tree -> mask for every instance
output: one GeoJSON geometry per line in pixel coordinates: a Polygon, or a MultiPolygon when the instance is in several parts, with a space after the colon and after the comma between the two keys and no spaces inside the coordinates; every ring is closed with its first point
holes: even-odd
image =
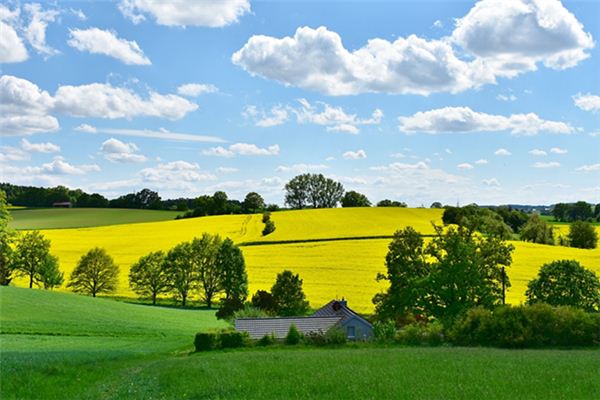
{"type": "Polygon", "coordinates": [[[568,217],[569,206],[568,204],[562,203],[556,203],[553,208],[552,213],[556,221],[560,222],[564,222],[568,220],[569,216],[568,217]]]}
{"type": "Polygon", "coordinates": [[[505,244],[499,237],[476,235],[464,227],[448,228],[445,232],[443,227],[435,226],[436,235],[426,247],[419,234],[410,228],[397,232],[386,257],[387,275],[378,275],[378,279],[387,279],[390,283],[388,290],[375,296],[374,301],[379,319],[403,320],[409,314],[438,319],[445,323],[451,322],[468,309],[477,306],[491,307],[503,301],[503,291],[510,284],[504,270],[512,261],[511,254],[514,248],[505,244]]]}
{"type": "Polygon", "coordinates": [[[194,261],[199,287],[202,292],[202,298],[208,308],[212,308],[213,298],[221,292],[221,274],[217,262],[219,250],[223,240],[217,235],[211,235],[205,232],[201,238],[194,238],[191,243],[192,257],[194,261]]]}
{"type": "Polygon", "coordinates": [[[240,249],[235,245],[231,239],[227,238],[221,244],[218,252],[217,261],[217,269],[221,274],[220,279],[221,287],[225,295],[221,302],[221,306],[217,316],[221,318],[231,316],[236,311],[244,307],[244,303],[248,295],[248,280],[244,258],[240,249]]]}
{"type": "Polygon", "coordinates": [[[39,231],[32,231],[23,235],[17,239],[13,263],[13,267],[19,276],[24,276],[29,278],[29,288],[32,288],[34,283],[38,283],[40,280],[39,272],[49,255],[50,245],[50,240],[46,239],[39,231]]]}
{"type": "Polygon", "coordinates": [[[285,203],[292,208],[297,209],[301,209],[310,205],[314,208],[329,208],[336,207],[341,200],[344,194],[344,189],[342,184],[320,174],[303,174],[295,177],[286,184],[285,188],[286,192],[285,199],[285,203]]]}
{"type": "Polygon", "coordinates": [[[260,309],[268,313],[275,313],[276,306],[271,293],[265,290],[259,290],[251,297],[251,303],[253,307],[260,309]]]}
{"type": "Polygon", "coordinates": [[[197,270],[192,247],[190,242],[181,242],[170,250],[167,255],[164,263],[165,271],[169,279],[169,288],[174,291],[181,300],[182,306],[186,306],[187,300],[191,291],[197,287],[197,270]]]}
{"type": "Polygon", "coordinates": [[[558,260],[543,265],[540,270],[537,277],[529,282],[526,293],[527,301],[530,304],[541,302],[549,304],[553,306],[572,306],[591,312],[600,310],[600,282],[595,273],[583,267],[576,260],[558,260]]]}
{"type": "Polygon", "coordinates": [[[342,207],[370,207],[371,203],[365,195],[354,191],[347,191],[341,201],[342,207]]]}
{"type": "Polygon", "coordinates": [[[61,286],[64,281],[64,274],[60,272],[59,267],[58,258],[48,253],[40,267],[38,271],[38,279],[40,284],[46,289],[52,289],[61,286]]]}
{"type": "Polygon", "coordinates": [[[592,205],[584,201],[579,201],[569,207],[568,216],[570,221],[575,221],[579,220],[584,221],[591,219],[593,216],[593,212],[592,205]]]}
{"type": "Polygon", "coordinates": [[[591,223],[582,221],[576,221],[570,224],[569,232],[568,236],[569,244],[572,247],[580,248],[585,249],[595,249],[598,241],[598,235],[594,227],[591,223]]]}
{"type": "Polygon", "coordinates": [[[132,290],[141,296],[151,297],[153,306],[156,302],[157,296],[170,290],[169,283],[169,278],[165,266],[165,253],[161,251],[153,252],[141,257],[136,263],[131,266],[129,274],[129,282],[132,290]]]}
{"type": "Polygon", "coordinates": [[[2,190],[0,190],[0,285],[6,286],[11,282],[13,269],[13,250],[12,245],[15,235],[14,231],[10,229],[8,225],[11,219],[6,198],[6,193],[2,190]]]}
{"type": "Polygon", "coordinates": [[[309,187],[310,174],[302,174],[304,175],[299,175],[290,180],[285,186],[285,203],[290,207],[294,209],[300,209],[305,208],[307,204],[309,187]]]}
{"type": "Polygon", "coordinates": [[[384,199],[384,200],[379,201],[376,206],[379,207],[395,207],[406,208],[407,204],[405,202],[393,201],[388,199],[384,199]]]}
{"type": "Polygon", "coordinates": [[[90,294],[94,297],[100,293],[107,293],[114,292],[118,284],[118,279],[119,269],[110,255],[103,248],[95,247],[81,257],[71,275],[69,284],[67,286],[73,288],[74,292],[90,294]]]}
{"type": "Polygon", "coordinates": [[[262,232],[262,235],[265,236],[275,231],[276,227],[275,228],[275,223],[269,218],[264,222],[265,224],[265,226],[262,232]]]}
{"type": "Polygon", "coordinates": [[[217,215],[227,214],[227,205],[228,197],[226,193],[222,191],[218,191],[213,194],[212,199],[212,205],[213,207],[212,214],[217,215]]]}
{"type": "Polygon", "coordinates": [[[439,209],[443,208],[443,206],[441,202],[433,202],[430,207],[430,208],[435,209],[439,209]]]}
{"type": "Polygon", "coordinates": [[[271,292],[275,306],[275,310],[278,315],[284,316],[303,315],[308,311],[308,301],[306,301],[302,286],[303,281],[300,278],[298,274],[294,275],[290,270],[285,270],[278,274],[275,282],[271,290],[271,292]]]}
{"type": "Polygon", "coordinates": [[[249,192],[246,196],[242,204],[242,209],[244,213],[254,213],[261,212],[265,207],[265,203],[263,198],[258,193],[254,192],[249,192]]]}
{"type": "Polygon", "coordinates": [[[535,243],[543,244],[547,244],[551,245],[554,244],[553,227],[548,224],[545,220],[541,219],[539,215],[533,214],[526,223],[521,230],[520,234],[521,240],[528,241],[535,243]]]}

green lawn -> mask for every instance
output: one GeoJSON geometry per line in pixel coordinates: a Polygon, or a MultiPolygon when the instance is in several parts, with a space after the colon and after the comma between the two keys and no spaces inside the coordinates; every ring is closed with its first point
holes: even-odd
{"type": "Polygon", "coordinates": [[[182,310],[130,304],[108,299],[11,287],[0,287],[0,398],[5,399],[185,399],[358,399],[371,398],[418,399],[596,399],[600,393],[600,350],[507,350],[480,348],[416,348],[349,345],[343,348],[319,348],[278,346],[271,348],[253,348],[192,354],[192,343],[194,332],[226,326],[214,318],[214,312],[205,310],[182,310]]]}
{"type": "Polygon", "coordinates": [[[43,229],[76,228],[123,224],[171,220],[181,213],[177,211],[165,211],[130,209],[88,208],[43,208],[41,209],[12,209],[11,213],[13,220],[10,224],[11,227],[21,230],[32,229],[43,229]]]}

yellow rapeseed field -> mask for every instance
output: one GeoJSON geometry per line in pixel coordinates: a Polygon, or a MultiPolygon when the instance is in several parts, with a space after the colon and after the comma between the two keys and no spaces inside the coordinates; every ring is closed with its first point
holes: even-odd
{"type": "MultiPolygon", "coordinates": [[[[271,215],[278,230],[266,237],[260,236],[263,226],[260,215],[240,215],[208,217],[171,221],[75,229],[59,229],[42,231],[52,242],[52,252],[60,258],[60,265],[67,278],[81,255],[94,246],[104,247],[120,266],[121,272],[117,296],[135,296],[129,288],[127,279],[129,267],[141,256],[151,251],[168,249],[180,242],[208,232],[232,238],[236,242],[316,239],[391,235],[397,229],[409,225],[424,233],[432,233],[431,221],[441,222],[441,210],[386,208],[357,208],[276,212],[271,215]]],[[[311,305],[316,307],[335,297],[346,297],[356,311],[367,312],[373,311],[372,296],[385,287],[375,281],[376,273],[385,271],[384,260],[390,239],[370,239],[262,245],[243,247],[249,275],[251,294],[260,289],[270,289],[277,273],[284,269],[290,269],[300,274],[304,282],[304,288],[311,305]]],[[[506,296],[509,302],[518,303],[523,300],[527,282],[535,276],[542,264],[558,259],[575,259],[600,275],[600,249],[585,250],[512,241],[516,248],[512,266],[508,272],[513,285],[506,296]]],[[[25,284],[21,279],[16,284],[25,284]]]]}

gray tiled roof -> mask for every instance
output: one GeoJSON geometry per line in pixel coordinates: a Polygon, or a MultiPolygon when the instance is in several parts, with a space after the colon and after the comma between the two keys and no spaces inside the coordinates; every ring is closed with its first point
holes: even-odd
{"type": "Polygon", "coordinates": [[[355,317],[361,320],[367,324],[371,325],[368,321],[363,318],[348,307],[345,301],[332,300],[313,314],[313,316],[317,317],[332,316],[336,316],[341,318],[341,323],[343,323],[350,318],[355,317]]]}
{"type": "Polygon", "coordinates": [[[266,335],[273,333],[276,339],[282,339],[286,336],[291,325],[294,324],[300,332],[305,334],[311,332],[316,332],[320,331],[325,332],[342,320],[340,316],[312,316],[310,317],[269,318],[247,318],[235,320],[235,327],[236,331],[242,331],[247,332],[252,339],[259,339],[266,335]]]}

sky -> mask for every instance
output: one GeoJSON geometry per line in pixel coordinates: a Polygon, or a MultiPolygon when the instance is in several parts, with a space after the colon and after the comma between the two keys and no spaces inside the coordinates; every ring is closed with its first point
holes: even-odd
{"type": "Polygon", "coordinates": [[[343,183],[345,189],[364,193],[374,202],[387,198],[421,207],[439,201],[445,204],[548,204],[581,200],[600,204],[600,2],[544,0],[418,1],[340,1],[274,2],[241,0],[160,2],[145,0],[28,3],[2,0],[0,10],[0,181],[23,185],[48,186],[63,185],[113,197],[147,188],[157,190],[163,198],[193,197],[221,190],[240,200],[250,191],[259,192],[267,202],[283,205],[285,183],[299,173],[321,173],[343,183]]]}

